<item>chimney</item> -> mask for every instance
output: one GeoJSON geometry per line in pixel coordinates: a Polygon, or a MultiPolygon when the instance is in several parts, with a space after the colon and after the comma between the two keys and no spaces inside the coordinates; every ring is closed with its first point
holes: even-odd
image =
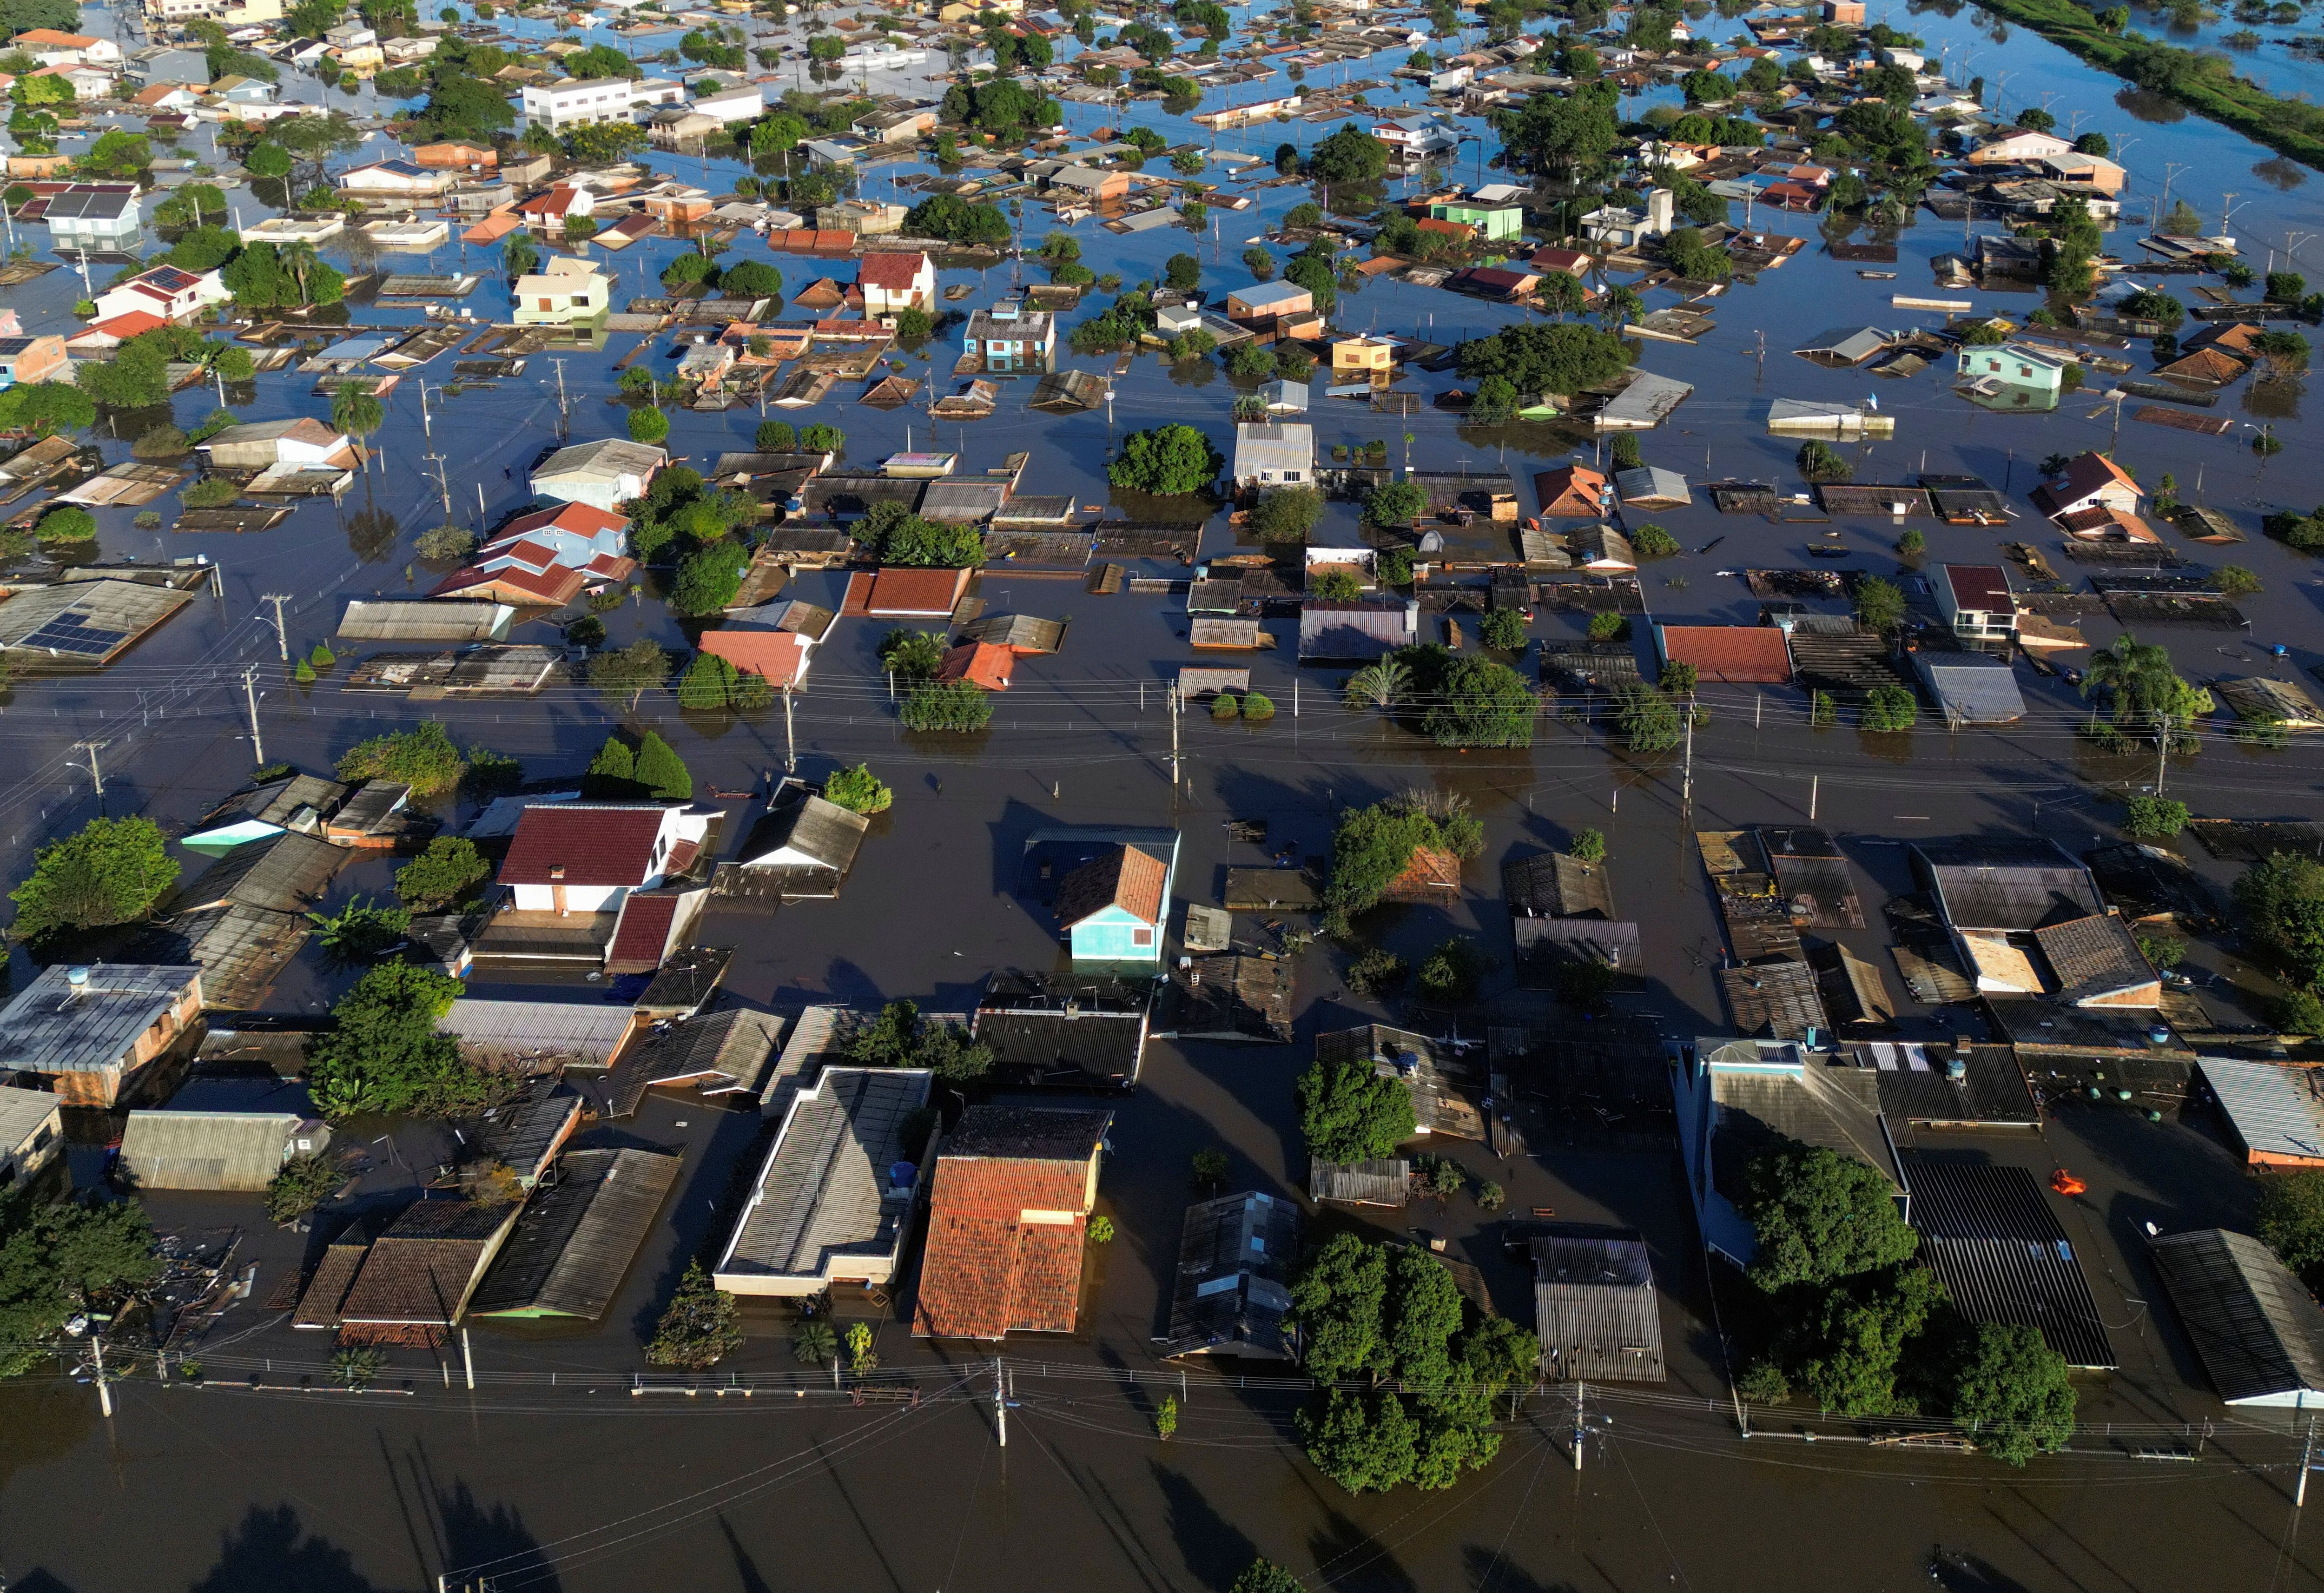
{"type": "Polygon", "coordinates": [[[549,871],[549,878],[553,880],[560,880],[564,879],[566,874],[566,866],[562,863],[550,866],[549,871]]]}

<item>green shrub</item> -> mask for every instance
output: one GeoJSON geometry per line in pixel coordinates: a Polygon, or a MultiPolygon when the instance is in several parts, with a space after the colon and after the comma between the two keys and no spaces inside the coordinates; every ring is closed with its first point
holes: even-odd
{"type": "Polygon", "coordinates": [[[1900,686],[1884,686],[1871,688],[1859,718],[1860,727],[1867,732],[1893,732],[1910,730],[1917,721],[1918,700],[1910,688],[1900,686]]]}
{"type": "Polygon", "coordinates": [[[1631,549],[1641,559],[1669,557],[1682,551],[1680,544],[1665,529],[1656,524],[1649,522],[1639,526],[1630,534],[1631,549]]]}
{"type": "Polygon", "coordinates": [[[1255,691],[1246,694],[1241,703],[1241,715],[1246,723],[1259,723],[1269,720],[1275,715],[1276,708],[1270,698],[1255,691]]]}
{"type": "Polygon", "coordinates": [[[1490,961],[1471,937],[1455,935],[1440,944],[1419,966],[1416,981],[1421,993],[1432,1001],[1447,1004],[1465,1004],[1476,999],[1485,971],[1491,966],[1490,961]]]}
{"type": "Polygon", "coordinates": [[[1211,708],[1211,716],[1214,722],[1231,722],[1240,717],[1240,710],[1239,702],[1231,693],[1222,692],[1213,699],[1211,708]]]}
{"type": "Polygon", "coordinates": [[[2126,798],[2122,827],[2125,833],[2137,840],[2147,841],[2166,840],[2177,836],[2187,827],[2191,816],[2187,805],[2173,799],[2144,795],[2134,795],[2126,798]]]}
{"type": "Polygon", "coordinates": [[[1600,641],[1628,640],[1631,632],[1631,623],[1626,616],[1612,612],[1601,612],[1592,615],[1587,628],[1587,635],[1592,640],[1600,641]]]}
{"type": "Polygon", "coordinates": [[[1346,986],[1354,994],[1366,997],[1388,995],[1404,984],[1409,970],[1404,960],[1383,947],[1369,947],[1351,962],[1344,976],[1346,986]]]}
{"type": "Polygon", "coordinates": [[[902,700],[899,716],[906,729],[927,732],[972,732],[984,729],[992,716],[992,704],[989,693],[965,681],[931,682],[917,686],[902,700]]]}
{"type": "Polygon", "coordinates": [[[866,765],[860,765],[835,769],[826,777],[823,792],[824,798],[855,814],[869,815],[885,811],[892,805],[892,790],[871,772],[866,765]]]}
{"type": "Polygon", "coordinates": [[[1582,861],[1589,863],[1601,863],[1607,856],[1608,847],[1602,833],[1593,827],[1575,831],[1569,842],[1567,849],[1570,855],[1582,861]]]}

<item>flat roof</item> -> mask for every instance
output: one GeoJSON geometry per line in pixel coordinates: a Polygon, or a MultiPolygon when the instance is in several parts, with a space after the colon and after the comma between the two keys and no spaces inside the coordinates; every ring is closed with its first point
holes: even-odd
{"type": "Polygon", "coordinates": [[[81,965],[51,964],[0,1011],[0,1068],[44,1073],[98,1071],[122,1059],[140,1036],[170,1012],[201,974],[199,967],[188,964],[99,963],[81,965]]]}

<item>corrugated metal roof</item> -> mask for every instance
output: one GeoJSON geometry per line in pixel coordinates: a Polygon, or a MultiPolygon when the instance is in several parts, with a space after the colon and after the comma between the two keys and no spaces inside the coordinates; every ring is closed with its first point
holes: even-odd
{"type": "Polygon", "coordinates": [[[549,1001],[499,1000],[465,998],[456,1000],[438,1027],[453,1035],[469,1054],[494,1060],[539,1061],[563,1060],[587,1065],[606,1065],[631,1031],[636,1016],[630,1007],[549,1001]]]}
{"type": "Polygon", "coordinates": [[[2214,1093],[2247,1156],[2324,1161],[2324,1082],[2313,1070],[2203,1055],[2196,1064],[2214,1093]]]}
{"type": "Polygon", "coordinates": [[[329,1130],[317,1120],[281,1112],[141,1110],[128,1114],[119,1156],[135,1188],[214,1191],[263,1190],[289,1158],[303,1151],[320,1151],[329,1141],[329,1130]]]}
{"type": "Polygon", "coordinates": [[[2163,1236],[2150,1241],[2150,1253],[2201,1361],[2223,1400],[2228,1403],[2312,1404],[2324,1402],[2324,1312],[2259,1239],[2219,1229],[2163,1236]]]}
{"type": "Polygon", "coordinates": [[[681,1157],[632,1147],[576,1150],[559,1159],[556,1176],[535,1192],[470,1303],[473,1314],[533,1313],[571,1316],[594,1321],[602,1318],[650,1230],[680,1168],[681,1157]]]}
{"type": "Polygon", "coordinates": [[[1408,1199],[1411,1170],[1409,1160],[1398,1158],[1343,1163],[1312,1162],[1308,1183],[1310,1197],[1316,1201],[1401,1208],[1408,1199]]]}
{"type": "Polygon", "coordinates": [[[2008,723],[2024,716],[2025,704],[2010,665],[2000,659],[1978,653],[1923,653],[1914,654],[1917,672],[1949,724],[2008,723]]]}
{"type": "Polygon", "coordinates": [[[2034,1175],[2021,1166],[1965,1165],[1915,1156],[1906,1165],[1912,1193],[1911,1222],[1923,1239],[1922,1256],[1947,1286],[1954,1304],[1971,1321],[2031,1326],[2073,1367],[2110,1369],[2116,1365],[2099,1312],[2071,1246],[2034,1175]]]}
{"type": "Polygon", "coordinates": [[[123,1061],[134,1042],[165,1017],[199,977],[202,970],[193,965],[99,963],[83,965],[51,964],[0,1011],[0,1068],[45,1073],[97,1071],[123,1061]],[[78,971],[86,981],[75,986],[69,976],[78,971]]]}
{"type": "Polygon", "coordinates": [[[1288,1356],[1282,1322],[1292,1303],[1288,1286],[1299,1255],[1301,1224],[1296,1205],[1286,1199],[1260,1192],[1225,1196],[1190,1206],[1185,1218],[1165,1354],[1227,1353],[1288,1356]]]}
{"type": "Polygon", "coordinates": [[[2103,902],[2089,872],[2051,840],[2030,837],[1971,837],[1915,843],[1912,848],[1922,872],[1937,892],[1941,912],[1952,928],[2016,931],[2103,911],[2103,902]]]}
{"type": "Polygon", "coordinates": [[[1561,1234],[1533,1239],[1536,1331],[1542,1348],[1541,1374],[1545,1380],[1660,1382],[1666,1377],[1658,1298],[1647,1248],[1642,1238],[1628,1231],[1606,1237],[1561,1234]]]}

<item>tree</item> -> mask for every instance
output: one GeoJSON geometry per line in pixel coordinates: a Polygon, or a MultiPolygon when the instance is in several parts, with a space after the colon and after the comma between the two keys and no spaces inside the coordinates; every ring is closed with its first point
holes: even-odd
{"type": "Polygon", "coordinates": [[[2247,869],[2233,886],[2234,898],[2255,936],[2273,953],[2282,969],[2301,986],[2314,986],[2324,981],[2324,864],[2299,854],[2275,853],[2247,869]]]}
{"type": "Polygon", "coordinates": [[[881,564],[924,567],[963,568],[982,564],[985,557],[982,535],[973,525],[931,521],[920,518],[899,502],[877,502],[856,530],[857,539],[870,548],[881,564]]]}
{"type": "Polygon", "coordinates": [[[1876,732],[1897,732],[1910,730],[1917,721],[1918,702],[1911,688],[1899,685],[1887,685],[1870,688],[1859,721],[1862,730],[1876,732]]]}
{"type": "Polygon", "coordinates": [[[1931,1313],[1946,1295],[1934,1274],[1923,1267],[1895,1267],[1856,1275],[1813,1298],[1800,1301],[1789,1336],[1799,1383],[1821,1409],[1849,1416],[1909,1414],[1916,1408],[1913,1400],[1897,1393],[1896,1379],[1908,1343],[1924,1329],[1931,1313]]]}
{"type": "Polygon", "coordinates": [[[1324,513],[1324,501],[1320,491],[1304,486],[1264,489],[1250,511],[1249,526],[1251,533],[1264,542],[1303,543],[1324,513]]]}
{"type": "Polygon", "coordinates": [[[1310,1459],[1324,1474],[1349,1493],[1388,1492],[1412,1477],[1421,1432],[1399,1397],[1394,1393],[1365,1395],[1333,1389],[1320,1418],[1304,1410],[1298,1419],[1310,1459]]]}
{"type": "Polygon", "coordinates": [[[1301,1332],[1304,1367],[1317,1381],[1333,1382],[1384,1376],[1394,1364],[1385,1335],[1388,1272],[1386,1250],[1342,1230],[1324,1244],[1298,1273],[1291,1291],[1291,1318],[1301,1332]]]}
{"type": "Polygon", "coordinates": [[[1252,1564],[1239,1575],[1230,1589],[1230,1593],[1305,1593],[1305,1584],[1287,1569],[1262,1558],[1254,1561],[1252,1564]]]}
{"type": "Polygon", "coordinates": [[[709,617],[721,613],[736,597],[750,563],[750,551],[733,539],[721,539],[687,556],[679,564],[669,603],[674,612],[690,617],[709,617]]]}
{"type": "Polygon", "coordinates": [[[96,420],[96,406],[89,395],[78,387],[63,382],[21,383],[0,391],[0,430],[29,431],[39,437],[90,427],[96,420]]]}
{"type": "Polygon", "coordinates": [[[1408,525],[1426,509],[1428,500],[1425,490],[1410,481],[1385,483],[1374,488],[1365,500],[1363,516],[1367,523],[1384,529],[1408,525]]]}
{"type": "Polygon", "coordinates": [[[991,695],[966,680],[945,682],[926,682],[915,687],[900,703],[899,719],[906,729],[918,731],[972,732],[984,729],[992,716],[991,695]]]}
{"type": "Polygon", "coordinates": [[[1169,257],[1165,265],[1165,281],[1167,287],[1182,291],[1192,291],[1200,282],[1200,263],[1193,255],[1179,253],[1169,257]]]}
{"type": "Polygon", "coordinates": [[[632,711],[647,690],[658,688],[666,683],[672,665],[659,643],[642,638],[622,649],[600,654],[589,660],[586,670],[589,685],[615,703],[626,700],[632,711]]]}
{"type": "Polygon", "coordinates": [[[1531,687],[1508,666],[1489,658],[1462,658],[1448,669],[1424,717],[1423,727],[1441,747],[1530,747],[1537,703],[1531,687]]]}
{"type": "Polygon", "coordinates": [[[456,1040],[435,1027],[463,990],[457,979],[404,962],[388,962],[370,969],[332,1008],[332,1027],[308,1039],[306,1050],[308,1084],[320,1111],[336,1122],[358,1114],[455,1115],[481,1107],[492,1094],[491,1082],[462,1059],[456,1040]]]}
{"type": "Polygon", "coordinates": [[[394,885],[398,898],[412,908],[433,910],[466,898],[474,888],[491,877],[492,866],[471,840],[439,835],[431,840],[426,851],[397,871],[394,885]]]}
{"type": "Polygon", "coordinates": [[[1343,569],[1328,569],[1312,576],[1307,583],[1306,596],[1313,601],[1347,603],[1360,601],[1363,591],[1362,584],[1353,572],[1343,569]]]}
{"type": "Polygon", "coordinates": [[[1203,432],[1188,425],[1171,423],[1133,433],[1124,439],[1120,456],[1108,467],[1109,479],[1115,486],[1160,496],[1182,496],[1204,492],[1215,482],[1226,460],[1203,432]]]}
{"type": "Polygon", "coordinates": [[[2144,795],[2133,795],[2125,798],[2126,811],[2122,825],[2125,833],[2140,841],[2161,841],[2175,837],[2185,829],[2192,818],[2186,805],[2174,799],[2144,795]]]}
{"type": "MultiPolygon", "coordinates": [[[[1374,907],[1422,847],[1449,851],[1461,857],[1474,857],[1482,848],[1481,824],[1464,806],[1447,803],[1433,813],[1431,804],[1408,794],[1365,807],[1342,810],[1335,828],[1331,871],[1323,894],[1327,923],[1341,925],[1374,907]]],[[[1407,688],[1390,680],[1384,683],[1398,695],[1407,688]]],[[[1392,661],[1410,680],[1407,665],[1392,661]]]]}
{"type": "Polygon", "coordinates": [[[825,423],[813,423],[802,428],[799,433],[799,445],[802,449],[815,453],[844,451],[846,438],[844,430],[825,423]]]}
{"type": "Polygon", "coordinates": [[[1769,1292],[1798,1284],[1820,1285],[1912,1259],[1918,1248],[1918,1235],[1897,1215],[1889,1183],[1870,1165],[1831,1150],[1787,1141],[1759,1153],[1746,1167],[1745,1216],[1753,1227],[1757,1250],[1748,1273],[1755,1285],[1769,1292]]]}
{"type": "Polygon", "coordinates": [[[997,207],[988,204],[977,205],[952,195],[935,195],[914,207],[907,215],[904,230],[912,236],[938,238],[962,244],[1005,244],[1012,235],[1008,219],[997,207]]]}
{"type": "Polygon", "coordinates": [[[94,1204],[44,1200],[28,1183],[0,1192],[0,1377],[18,1377],[37,1369],[50,1359],[46,1346],[75,1314],[116,1307],[158,1277],[163,1268],[154,1251],[154,1230],[141,1203],[131,1199],[94,1204]]]}
{"type": "Polygon", "coordinates": [[[252,147],[243,160],[244,167],[254,176],[279,180],[289,178],[294,164],[290,153],[280,144],[270,140],[263,140],[252,147]]]}
{"type": "Polygon", "coordinates": [[[1795,463],[1803,478],[1812,483],[1840,483],[1848,481],[1852,475],[1852,465],[1829,445],[1818,439],[1811,439],[1803,443],[1796,455],[1795,463]]]}
{"type": "Polygon", "coordinates": [[[1297,1082],[1303,1134],[1310,1157],[1317,1161],[1336,1163],[1389,1157],[1417,1128],[1409,1091],[1399,1077],[1376,1075],[1368,1055],[1326,1061],[1319,1056],[1297,1082]]]}
{"type": "Polygon", "coordinates": [[[795,450],[798,445],[795,428],[788,422],[777,420],[761,422],[754,435],[754,447],[762,452],[787,453],[795,450]]]}
{"type": "Polygon", "coordinates": [[[1285,281],[1306,289],[1317,311],[1328,315],[1335,307],[1337,295],[1336,274],[1329,258],[1303,251],[1284,268],[1285,281]]]}
{"type": "Polygon", "coordinates": [[[440,722],[429,720],[409,731],[387,732],[361,741],[340,757],[335,767],[338,779],[351,783],[383,778],[408,786],[414,796],[429,798],[455,789],[466,770],[466,760],[440,722]]]}
{"type": "Polygon", "coordinates": [[[877,654],[882,667],[906,681],[931,679],[941,667],[945,646],[943,636],[897,626],[880,642],[877,654]]]}
{"type": "Polygon", "coordinates": [[[704,1371],[742,1347],[744,1338],[737,1300],[717,1289],[698,1259],[690,1261],[646,1349],[650,1364],[704,1371]]]}
{"type": "Polygon", "coordinates": [[[141,920],[178,878],[180,865],[168,855],[165,839],[155,824],[140,816],[117,820],[101,817],[90,821],[77,833],[37,848],[31,874],[10,893],[16,910],[13,929],[17,940],[37,942],[63,932],[103,927],[141,920]]]}
{"type": "Polygon", "coordinates": [[[384,422],[384,408],[374,395],[357,385],[342,386],[332,397],[330,412],[333,425],[341,431],[359,437],[377,430],[384,422]]]}
{"type": "Polygon", "coordinates": [[[1392,657],[1352,672],[1346,686],[1345,701],[1351,708],[1392,709],[1404,699],[1410,687],[1410,670],[1392,657]]]}
{"type": "Polygon", "coordinates": [[[630,410],[627,417],[626,428],[632,441],[648,444],[659,444],[668,437],[670,428],[668,415],[658,408],[640,407],[630,410]]]}
{"type": "Polygon", "coordinates": [[[836,769],[826,777],[822,795],[828,801],[856,814],[869,815],[886,811],[892,805],[893,794],[890,788],[870,771],[867,765],[860,764],[852,768],[836,769]]]}
{"type": "Polygon", "coordinates": [[[2278,1173],[2261,1181],[2257,1218],[2258,1236],[2273,1249],[2284,1266],[2305,1280],[2324,1276],[2324,1169],[2278,1173]]]}
{"type": "Polygon", "coordinates": [[[1456,349],[1459,374],[1475,381],[1496,375],[1508,380],[1519,394],[1556,393],[1568,394],[1607,382],[1628,367],[1631,355],[1619,337],[1597,328],[1572,323],[1527,323],[1478,339],[1462,340],[1456,349]]]}
{"type": "Polygon", "coordinates": [[[34,527],[33,535],[43,543],[75,543],[93,541],[97,538],[97,527],[94,518],[88,511],[71,506],[50,508],[34,527]]]}
{"type": "Polygon", "coordinates": [[[649,796],[658,800],[689,800],[693,793],[693,783],[689,769],[672,748],[656,732],[645,732],[636,750],[634,778],[649,796]]]}
{"type": "Polygon", "coordinates": [[[2037,1330],[2025,1324],[1978,1323],[1973,1346],[1954,1377],[1950,1401],[1954,1426],[1985,1451],[2014,1467],[2023,1467],[2034,1454],[2062,1449],[2071,1439],[2077,1401],[2064,1358],[2044,1342],[2037,1330]]]}
{"type": "Polygon", "coordinates": [[[293,1156],[270,1181],[264,1194],[269,1220],[284,1226],[316,1210],[339,1185],[346,1177],[322,1154],[304,1153],[293,1156]]]}
{"type": "Polygon", "coordinates": [[[1681,743],[1683,726],[1679,707],[1661,691],[1637,682],[1626,682],[1616,687],[1614,695],[1618,724],[1627,741],[1628,750],[1635,753],[1655,753],[1670,750],[1681,743]]]}
{"type": "Polygon", "coordinates": [[[878,1016],[850,1036],[844,1048],[851,1063],[866,1067],[931,1069],[948,1084],[964,1087],[984,1078],[991,1071],[994,1058],[990,1045],[972,1041],[962,1026],[945,1019],[928,1020],[912,1000],[905,999],[886,1003],[878,1016]]]}
{"type": "Polygon", "coordinates": [[[462,526],[447,524],[422,531],[415,540],[414,550],[422,558],[438,562],[462,561],[474,550],[477,543],[475,535],[462,526]]]}
{"type": "Polygon", "coordinates": [[[1433,1002],[1461,1006],[1474,1000],[1489,962],[1470,937],[1453,936],[1438,945],[1418,967],[1416,980],[1421,994],[1433,1002]]]}
{"type": "Polygon", "coordinates": [[[1866,577],[1858,585],[1855,596],[1855,612],[1858,623],[1867,629],[1883,632],[1894,632],[1901,628],[1907,610],[1904,594],[1895,584],[1881,577],[1866,577]]]}

